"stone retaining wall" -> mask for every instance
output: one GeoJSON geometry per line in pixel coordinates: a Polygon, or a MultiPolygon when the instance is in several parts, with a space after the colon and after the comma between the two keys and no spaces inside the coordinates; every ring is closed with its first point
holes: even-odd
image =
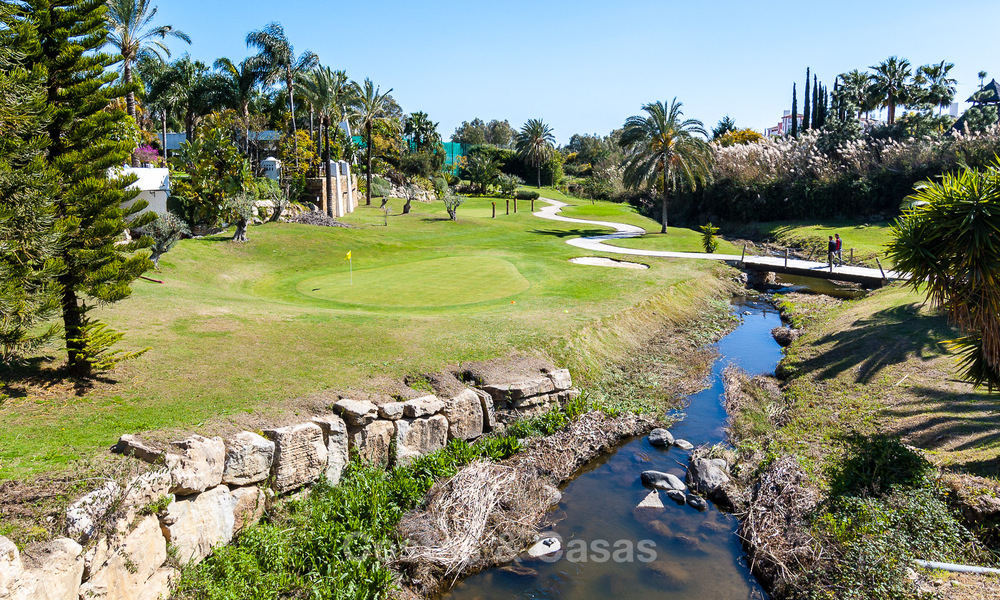
{"type": "Polygon", "coordinates": [[[404,465],[416,457],[442,448],[452,439],[473,440],[521,416],[539,415],[577,396],[567,370],[555,370],[533,379],[466,389],[447,400],[432,395],[384,404],[342,398],[331,406],[332,413],[315,417],[311,421],[256,433],[243,431],[226,440],[195,435],[160,450],[146,445],[134,436],[124,434],[112,450],[156,465],[155,469],[122,484],[112,481],[76,502],[66,511],[66,536],[21,553],[10,540],[0,535],[0,600],[155,600],[169,597],[180,566],[201,562],[217,545],[229,543],[238,532],[261,519],[267,497],[293,492],[324,478],[332,484],[338,483],[352,450],[368,461],[385,466],[404,465]]]}

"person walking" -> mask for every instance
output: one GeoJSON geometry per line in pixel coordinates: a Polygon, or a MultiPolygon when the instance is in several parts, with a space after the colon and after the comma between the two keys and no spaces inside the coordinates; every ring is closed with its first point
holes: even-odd
{"type": "Polygon", "coordinates": [[[836,242],[832,236],[828,236],[828,264],[831,270],[833,265],[833,260],[836,253],[836,242]]]}
{"type": "Polygon", "coordinates": [[[839,234],[835,234],[836,255],[840,266],[843,266],[842,247],[842,240],[839,234]]]}

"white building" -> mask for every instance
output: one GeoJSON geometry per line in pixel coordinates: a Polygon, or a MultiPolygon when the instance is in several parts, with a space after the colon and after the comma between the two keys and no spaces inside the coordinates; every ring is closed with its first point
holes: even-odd
{"type": "Polygon", "coordinates": [[[138,179],[127,188],[130,189],[137,189],[141,191],[135,200],[142,199],[147,201],[148,205],[144,211],[152,211],[160,215],[167,214],[167,201],[171,192],[170,187],[169,168],[143,168],[123,167],[114,171],[110,174],[115,177],[127,176],[134,174],[138,179]]]}

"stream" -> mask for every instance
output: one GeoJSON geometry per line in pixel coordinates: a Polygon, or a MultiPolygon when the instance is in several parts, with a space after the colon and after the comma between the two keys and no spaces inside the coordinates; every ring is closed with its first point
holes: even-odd
{"type": "MultiPolygon", "coordinates": [[[[543,534],[561,537],[563,552],[558,559],[536,560],[485,571],[461,581],[446,597],[453,600],[548,599],[618,600],[656,598],[715,600],[763,599],[768,597],[746,567],[745,556],[735,532],[738,524],[734,516],[719,511],[710,503],[706,513],[674,503],[661,494],[666,510],[657,520],[641,523],[632,515],[633,508],[650,492],[639,481],[639,472],[651,469],[672,473],[684,479],[689,453],[674,446],[658,449],[643,437],[627,442],[584,467],[563,490],[563,498],[551,519],[555,524],[543,534]]],[[[733,312],[741,318],[740,325],[716,344],[720,356],[713,366],[709,388],[688,397],[681,419],[670,431],[676,436],[697,446],[725,441],[726,414],[721,401],[723,393],[722,370],[733,362],[752,374],[773,373],[782,351],[770,334],[771,329],[781,325],[777,311],[766,302],[744,301],[734,305],[733,312]]]]}

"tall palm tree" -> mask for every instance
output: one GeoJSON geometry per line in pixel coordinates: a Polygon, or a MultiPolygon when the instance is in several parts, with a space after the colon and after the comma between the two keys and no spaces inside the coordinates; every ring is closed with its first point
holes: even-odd
{"type": "Polygon", "coordinates": [[[939,115],[943,108],[949,106],[955,97],[957,80],[948,76],[954,64],[942,61],[938,64],[924,65],[918,68],[917,73],[920,82],[927,85],[926,95],[928,100],[933,104],[939,106],[939,115]]]}
{"type": "Polygon", "coordinates": [[[291,119],[293,144],[297,167],[298,157],[294,103],[294,82],[297,75],[315,67],[320,63],[316,54],[308,50],[297,56],[280,23],[272,21],[262,29],[249,32],[246,37],[247,47],[256,48],[259,52],[255,58],[266,74],[264,80],[265,85],[270,85],[283,78],[288,96],[291,119]]]}
{"type": "Polygon", "coordinates": [[[308,100],[318,114],[322,131],[320,135],[325,141],[323,152],[328,216],[334,216],[332,197],[333,192],[332,173],[330,166],[331,153],[330,138],[330,128],[341,121],[347,106],[352,100],[351,91],[345,71],[339,70],[335,71],[326,66],[318,66],[300,78],[298,83],[300,94],[308,100]]]}
{"type": "Polygon", "coordinates": [[[371,205],[372,151],[372,131],[375,124],[379,122],[393,123],[389,113],[392,88],[384,93],[380,93],[380,89],[374,85],[372,81],[366,78],[363,86],[355,82],[352,84],[355,101],[351,117],[355,124],[364,130],[366,145],[366,205],[371,205]]]}
{"type": "Polygon", "coordinates": [[[213,66],[220,74],[220,82],[224,84],[221,94],[221,100],[224,105],[237,110],[245,131],[244,143],[248,145],[250,115],[249,106],[259,85],[263,82],[265,73],[259,62],[252,57],[244,59],[237,66],[229,58],[224,57],[216,60],[213,66]]]}
{"type": "MultiPolygon", "coordinates": [[[[113,46],[121,57],[122,80],[127,85],[133,83],[133,66],[142,58],[154,58],[161,61],[170,56],[170,51],[164,40],[169,36],[191,44],[191,40],[187,34],[168,25],[152,26],[151,23],[157,13],[157,7],[150,5],[149,0],[107,0],[107,8],[106,17],[110,28],[105,46],[113,46]]],[[[129,116],[136,120],[136,104],[134,91],[130,90],[126,95],[126,109],[129,116]]],[[[133,153],[132,162],[133,167],[139,166],[137,157],[133,153]]]]}
{"type": "Polygon", "coordinates": [[[706,139],[708,135],[701,121],[693,119],[683,120],[682,105],[675,97],[668,106],[662,102],[649,103],[642,107],[646,114],[629,117],[626,121],[619,142],[626,154],[623,177],[623,184],[632,189],[662,181],[662,224],[661,233],[667,233],[668,199],[669,193],[685,186],[695,187],[709,179],[712,160],[712,151],[706,139]]]}
{"type": "Polygon", "coordinates": [[[888,108],[887,120],[890,125],[895,122],[895,110],[897,105],[908,101],[910,94],[910,86],[911,66],[910,61],[892,56],[878,65],[869,67],[874,71],[872,78],[872,89],[879,99],[878,106],[888,108]]]}
{"type": "Polygon", "coordinates": [[[541,188],[541,166],[550,159],[554,151],[555,138],[551,128],[539,119],[529,119],[521,129],[517,136],[516,149],[517,154],[529,164],[536,167],[537,173],[537,187],[541,188]]]}

